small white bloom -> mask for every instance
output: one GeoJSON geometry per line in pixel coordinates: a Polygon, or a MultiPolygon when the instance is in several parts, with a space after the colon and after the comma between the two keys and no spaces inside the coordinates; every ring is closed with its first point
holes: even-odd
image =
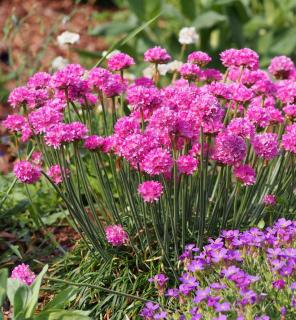
{"type": "Polygon", "coordinates": [[[136,77],[134,74],[126,72],[125,74],[124,72],[124,79],[131,81],[133,81],[137,78],[136,77]]]}
{"type": "Polygon", "coordinates": [[[199,36],[196,31],[194,27],[184,27],[186,28],[182,28],[179,33],[179,42],[182,44],[192,44],[198,41],[199,37],[199,36]]]}
{"type": "Polygon", "coordinates": [[[114,54],[120,53],[120,51],[118,50],[111,51],[108,55],[108,51],[106,50],[102,52],[102,56],[105,57],[106,55],[106,59],[110,59],[114,54]]]}
{"type": "Polygon", "coordinates": [[[80,37],[80,35],[76,33],[68,32],[70,31],[65,31],[57,37],[57,42],[58,40],[59,45],[72,44],[77,43],[79,41],[80,37]]]}
{"type": "Polygon", "coordinates": [[[168,72],[174,72],[178,70],[183,64],[183,62],[176,60],[173,61],[167,64],[168,70],[168,72]]]}
{"type": "Polygon", "coordinates": [[[51,65],[52,67],[52,69],[57,70],[64,68],[68,63],[68,60],[62,57],[63,56],[59,56],[57,57],[53,60],[51,65]]]}
{"type": "Polygon", "coordinates": [[[158,70],[160,75],[165,76],[166,74],[169,70],[168,64],[162,64],[158,65],[158,70]]]}
{"type": "Polygon", "coordinates": [[[145,68],[142,72],[144,77],[146,77],[152,79],[155,69],[156,68],[151,67],[153,66],[149,66],[145,68]]]}

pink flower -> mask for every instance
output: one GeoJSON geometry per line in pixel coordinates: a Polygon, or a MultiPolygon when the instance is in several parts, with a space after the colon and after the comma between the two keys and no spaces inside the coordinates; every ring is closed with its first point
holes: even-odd
{"type": "Polygon", "coordinates": [[[233,165],[243,160],[246,154],[246,146],[245,142],[243,138],[239,136],[229,132],[220,132],[216,138],[215,147],[213,158],[219,162],[228,165],[233,165]]]}
{"type": "Polygon", "coordinates": [[[126,243],[128,239],[128,235],[127,234],[121,225],[110,225],[105,228],[106,237],[108,242],[109,243],[113,246],[120,246],[126,243]]]}
{"type": "Polygon", "coordinates": [[[144,59],[145,61],[157,64],[164,64],[171,60],[171,56],[167,53],[166,49],[164,49],[158,46],[156,46],[156,47],[148,49],[144,54],[144,59]]]}
{"type": "Polygon", "coordinates": [[[181,155],[177,160],[178,171],[181,173],[188,175],[192,175],[196,170],[198,166],[198,160],[190,155],[181,155]]]}
{"type": "Polygon", "coordinates": [[[194,64],[190,63],[184,63],[178,70],[182,77],[187,80],[192,81],[194,81],[199,78],[201,74],[200,69],[199,67],[194,64]]]}
{"type": "MultiPolygon", "coordinates": [[[[60,166],[58,165],[53,165],[48,169],[47,174],[53,181],[54,183],[58,185],[58,184],[62,183],[63,179],[63,178],[60,166]]],[[[64,174],[67,176],[70,174],[69,170],[64,170],[64,174]]]]}
{"type": "Polygon", "coordinates": [[[251,104],[248,109],[246,115],[247,119],[254,124],[262,128],[263,128],[267,127],[270,123],[271,119],[271,117],[268,109],[263,107],[256,104],[253,105],[251,104]]]}
{"type": "Polygon", "coordinates": [[[13,115],[8,115],[6,119],[3,122],[2,120],[2,125],[9,130],[13,132],[20,132],[26,122],[26,120],[22,115],[16,114],[11,114],[13,115]]]}
{"type": "Polygon", "coordinates": [[[119,52],[114,54],[109,58],[107,62],[108,64],[108,68],[113,71],[117,71],[121,70],[126,69],[135,64],[135,62],[133,58],[128,55],[124,53],[119,52]]]}
{"type": "Polygon", "coordinates": [[[211,68],[206,69],[201,71],[200,79],[209,83],[216,81],[221,81],[223,77],[221,72],[219,70],[211,68]]]}
{"type": "Polygon", "coordinates": [[[60,112],[52,108],[46,106],[38,109],[37,110],[30,113],[28,119],[34,130],[34,132],[38,134],[46,132],[46,129],[51,126],[57,124],[61,122],[63,118],[63,114],[60,112]]]}
{"type": "Polygon", "coordinates": [[[85,138],[88,130],[86,126],[82,123],[78,122],[73,122],[68,124],[62,123],[57,124],[52,126],[46,130],[45,138],[45,142],[48,146],[52,146],[56,149],[60,148],[61,144],[64,143],[68,143],[80,140],[85,138]]]}
{"type": "Polygon", "coordinates": [[[242,182],[244,186],[253,185],[256,181],[256,174],[254,169],[248,165],[239,165],[234,168],[234,174],[237,179],[242,182]]]}
{"type": "Polygon", "coordinates": [[[140,124],[138,120],[136,118],[132,117],[124,116],[117,120],[116,125],[115,123],[114,130],[115,134],[119,136],[120,138],[124,138],[134,133],[140,133],[140,124]]]}
{"type": "Polygon", "coordinates": [[[257,53],[252,50],[248,48],[244,48],[239,50],[235,49],[229,49],[224,51],[220,54],[221,60],[224,66],[229,67],[237,66],[238,67],[242,66],[247,68],[251,70],[257,70],[259,65],[259,57],[257,53]]]}
{"type": "Polygon", "coordinates": [[[287,117],[292,119],[296,118],[296,105],[294,104],[290,105],[288,105],[283,108],[283,110],[285,113],[287,117]]]}
{"type": "Polygon", "coordinates": [[[206,53],[201,51],[195,51],[188,55],[188,59],[187,60],[189,63],[196,64],[202,67],[206,65],[212,60],[210,56],[206,53]]]}
{"type": "Polygon", "coordinates": [[[250,100],[253,96],[254,95],[251,89],[249,89],[243,85],[241,84],[234,83],[231,85],[232,95],[232,99],[238,102],[244,103],[245,102],[250,100]]]}
{"type": "Polygon", "coordinates": [[[51,81],[51,85],[55,88],[60,89],[58,90],[63,90],[67,88],[78,89],[81,85],[82,76],[84,75],[85,70],[78,64],[68,64],[67,66],[60,70],[59,70],[52,76],[51,81]]]}
{"type": "Polygon", "coordinates": [[[8,101],[10,105],[14,108],[15,108],[19,107],[23,105],[31,104],[33,99],[29,89],[27,87],[23,86],[21,87],[15,88],[10,94],[8,98],[8,101]]]}
{"type": "Polygon", "coordinates": [[[144,171],[153,176],[156,175],[162,174],[166,174],[170,172],[173,166],[173,160],[169,151],[166,150],[161,148],[155,148],[157,149],[152,149],[143,159],[141,163],[141,167],[144,171]]]}
{"type": "Polygon", "coordinates": [[[34,151],[32,154],[31,159],[32,163],[34,163],[36,165],[41,165],[43,161],[43,157],[41,152],[37,151],[34,151]]]}
{"type": "Polygon", "coordinates": [[[287,125],[285,132],[282,137],[282,145],[284,149],[293,153],[296,154],[296,123],[288,126],[287,125]]]}
{"type": "Polygon", "coordinates": [[[91,87],[96,87],[94,88],[102,89],[104,83],[107,81],[111,74],[110,71],[107,70],[103,68],[99,68],[95,67],[97,68],[92,68],[88,73],[88,83],[89,83],[91,87]]]}
{"type": "Polygon", "coordinates": [[[272,59],[270,64],[268,68],[268,70],[275,78],[280,79],[285,79],[289,78],[290,73],[292,72],[295,67],[293,62],[289,57],[283,56],[277,56],[272,59]]]}
{"type": "Polygon", "coordinates": [[[155,87],[137,86],[130,86],[127,91],[126,99],[131,106],[133,111],[143,110],[148,110],[152,111],[161,105],[162,100],[161,97],[159,90],[155,87]]]}
{"type": "Polygon", "coordinates": [[[11,277],[12,279],[16,279],[21,282],[28,286],[30,286],[34,281],[36,277],[35,273],[31,271],[29,265],[27,265],[23,263],[19,265],[12,270],[11,277]]]}
{"type": "Polygon", "coordinates": [[[264,196],[263,199],[263,203],[267,206],[273,206],[275,205],[277,201],[276,200],[276,196],[271,194],[268,194],[264,196]]]}
{"type": "Polygon", "coordinates": [[[102,146],[103,148],[104,142],[105,142],[104,137],[99,136],[95,135],[93,135],[85,138],[84,143],[84,148],[91,150],[99,150],[102,146]]]}
{"type": "Polygon", "coordinates": [[[138,189],[138,193],[141,195],[145,202],[151,202],[159,200],[160,197],[163,192],[163,187],[160,182],[154,181],[146,181],[139,185],[138,189]]]}
{"type": "Polygon", "coordinates": [[[134,82],[135,86],[142,86],[149,87],[154,86],[154,84],[153,80],[146,77],[142,77],[135,79],[135,81],[134,82]]]}
{"type": "Polygon", "coordinates": [[[296,82],[293,80],[281,80],[276,83],[276,96],[281,102],[289,104],[294,104],[296,101],[296,82]]]}
{"type": "Polygon", "coordinates": [[[15,175],[17,179],[23,183],[33,184],[39,180],[41,176],[41,169],[39,166],[35,165],[28,161],[20,161],[15,163],[13,170],[15,175]]]}
{"type": "Polygon", "coordinates": [[[116,74],[111,74],[107,79],[102,85],[101,88],[103,92],[107,97],[111,97],[118,96],[123,93],[126,89],[126,84],[122,79],[120,75],[116,74]]]}
{"type": "Polygon", "coordinates": [[[27,85],[28,87],[36,89],[45,88],[49,86],[51,78],[51,76],[49,73],[43,72],[38,72],[29,78],[27,85]]]}
{"type": "Polygon", "coordinates": [[[252,142],[254,149],[255,152],[258,156],[263,158],[267,160],[270,160],[277,156],[279,152],[278,145],[278,138],[277,134],[273,133],[264,133],[260,134],[257,134],[254,138],[252,142]]]}
{"type": "Polygon", "coordinates": [[[255,127],[248,119],[244,118],[235,118],[231,120],[227,127],[227,131],[231,132],[244,138],[252,139],[254,137],[255,133],[255,127]]]}

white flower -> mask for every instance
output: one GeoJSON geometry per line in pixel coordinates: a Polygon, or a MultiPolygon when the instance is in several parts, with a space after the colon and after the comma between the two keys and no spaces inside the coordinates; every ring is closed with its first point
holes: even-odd
{"type": "Polygon", "coordinates": [[[169,70],[168,64],[161,64],[157,66],[159,67],[158,68],[159,74],[163,76],[166,75],[166,74],[169,70]]]}
{"type": "Polygon", "coordinates": [[[142,72],[144,77],[146,77],[152,79],[155,69],[151,66],[149,66],[145,68],[142,72]]]}
{"type": "Polygon", "coordinates": [[[57,40],[60,45],[71,44],[77,43],[79,41],[80,37],[80,35],[76,33],[68,32],[70,31],[65,31],[57,37],[57,40]]]}
{"type": "Polygon", "coordinates": [[[114,54],[120,53],[120,51],[118,50],[111,51],[108,55],[108,51],[106,50],[102,52],[102,56],[105,57],[106,55],[106,59],[110,59],[114,54]]]}
{"type": "Polygon", "coordinates": [[[167,64],[168,70],[168,72],[174,72],[178,70],[183,64],[183,62],[176,60],[173,61],[167,64]]]}
{"type": "Polygon", "coordinates": [[[184,27],[186,28],[182,28],[179,33],[179,42],[182,44],[191,44],[197,42],[199,38],[199,36],[196,32],[195,28],[193,27],[184,27]]]}
{"type": "Polygon", "coordinates": [[[59,56],[57,57],[53,60],[51,65],[54,70],[58,70],[63,68],[68,64],[68,60],[62,57],[63,56],[59,56]]]}
{"type": "MultiPolygon", "coordinates": [[[[147,67],[142,71],[144,77],[146,77],[152,79],[154,74],[155,74],[155,65],[151,65],[147,67]]],[[[169,71],[168,66],[167,64],[160,64],[162,65],[158,65],[158,71],[160,75],[164,76],[169,71]]]]}

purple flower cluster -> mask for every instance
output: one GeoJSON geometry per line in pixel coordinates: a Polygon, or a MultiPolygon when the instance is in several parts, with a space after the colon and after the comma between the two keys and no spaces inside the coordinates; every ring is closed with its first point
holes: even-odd
{"type": "MultiPolygon", "coordinates": [[[[180,259],[184,270],[180,278],[180,282],[177,287],[167,289],[165,294],[170,310],[165,310],[164,306],[150,303],[145,306],[140,315],[145,319],[159,319],[159,314],[163,314],[163,319],[281,319],[291,319],[296,315],[295,293],[296,289],[296,251],[295,247],[296,233],[296,221],[281,219],[275,223],[273,227],[269,227],[264,231],[257,228],[252,228],[246,231],[231,230],[223,231],[218,239],[212,240],[199,251],[194,244],[187,245],[180,259]]],[[[161,273],[150,280],[157,288],[161,287],[163,292],[168,278],[161,273]]]]}

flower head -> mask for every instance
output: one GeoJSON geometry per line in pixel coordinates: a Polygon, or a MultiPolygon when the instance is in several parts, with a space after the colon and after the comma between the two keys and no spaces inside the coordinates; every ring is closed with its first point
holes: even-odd
{"type": "Polygon", "coordinates": [[[127,242],[128,238],[128,236],[126,232],[121,225],[110,225],[105,228],[106,237],[108,242],[113,246],[120,246],[127,242]]]}
{"type": "Polygon", "coordinates": [[[265,195],[263,199],[263,203],[267,206],[274,206],[276,203],[276,196],[271,194],[266,194],[268,195],[265,195]]]}
{"type": "Polygon", "coordinates": [[[41,176],[41,169],[39,166],[35,165],[28,161],[23,160],[25,161],[19,161],[15,163],[13,170],[15,175],[17,179],[23,183],[33,184],[39,180],[41,176]]]}
{"type": "Polygon", "coordinates": [[[177,163],[178,171],[187,175],[192,175],[196,170],[198,166],[198,160],[190,155],[182,155],[177,159],[177,163]]]}
{"type": "Polygon", "coordinates": [[[12,279],[16,279],[28,286],[30,286],[34,281],[36,277],[35,273],[31,271],[29,265],[27,265],[23,263],[19,265],[12,270],[11,277],[12,279]]]}
{"type": "Polygon", "coordinates": [[[214,154],[213,156],[215,160],[224,164],[230,165],[234,165],[243,160],[246,154],[246,144],[243,138],[232,133],[222,132],[218,134],[216,140],[214,154]]]}
{"type": "Polygon", "coordinates": [[[188,55],[188,62],[192,64],[196,64],[202,67],[203,66],[207,65],[212,59],[211,58],[207,53],[200,51],[195,51],[188,55]]]}
{"type": "Polygon", "coordinates": [[[184,44],[189,45],[187,44],[192,44],[198,41],[199,37],[199,36],[196,32],[196,31],[195,27],[185,27],[181,29],[179,33],[179,42],[180,44],[184,44]]]}
{"type": "Polygon", "coordinates": [[[145,181],[139,185],[138,190],[139,193],[143,198],[145,202],[151,202],[159,200],[160,197],[163,192],[163,187],[160,182],[154,181],[145,181]]]}
{"type": "Polygon", "coordinates": [[[283,56],[277,56],[272,59],[268,68],[268,70],[275,78],[280,79],[288,79],[291,72],[294,70],[295,66],[293,62],[289,57],[283,56]]]}
{"type": "Polygon", "coordinates": [[[79,34],[67,31],[65,31],[57,37],[57,40],[60,45],[70,44],[74,44],[78,42],[79,42],[80,36],[79,34]]]}
{"type": "Polygon", "coordinates": [[[157,64],[164,64],[170,61],[171,60],[171,56],[167,53],[166,49],[156,46],[156,47],[148,49],[144,54],[144,59],[145,61],[157,64]]]}
{"type": "Polygon", "coordinates": [[[263,158],[267,160],[271,160],[277,156],[279,151],[278,146],[278,135],[274,133],[264,133],[260,134],[257,134],[254,138],[252,142],[255,152],[258,156],[263,158]]]}
{"type": "Polygon", "coordinates": [[[234,168],[234,174],[237,179],[242,182],[244,186],[253,185],[256,181],[256,174],[254,169],[248,165],[239,165],[234,168]]]}
{"type": "Polygon", "coordinates": [[[108,68],[113,71],[117,71],[121,70],[126,69],[135,64],[135,62],[133,58],[128,55],[124,53],[119,52],[114,54],[109,58],[108,59],[107,64],[108,62],[108,68]]]}

